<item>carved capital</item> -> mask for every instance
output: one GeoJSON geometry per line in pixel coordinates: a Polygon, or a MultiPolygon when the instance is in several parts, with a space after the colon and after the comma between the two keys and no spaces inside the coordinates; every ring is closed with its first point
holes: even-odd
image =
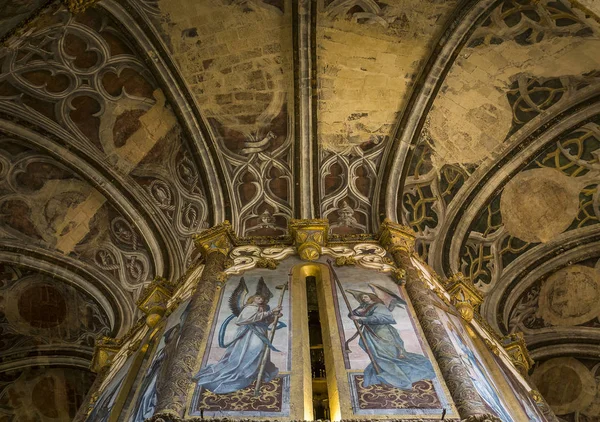
{"type": "Polygon", "coordinates": [[[140,310],[146,314],[146,322],[149,327],[154,327],[165,313],[169,300],[172,296],[175,288],[175,286],[166,279],[162,277],[156,277],[152,283],[144,289],[137,302],[137,305],[140,310]]]}
{"type": "Polygon", "coordinates": [[[502,344],[509,355],[516,368],[526,377],[534,362],[529,355],[523,333],[518,332],[507,335],[507,336],[502,339],[502,344]]]}
{"type": "Polygon", "coordinates": [[[98,373],[110,366],[114,357],[121,347],[121,342],[116,339],[109,337],[103,337],[96,341],[94,353],[90,367],[93,372],[98,373]]]}
{"type": "Polygon", "coordinates": [[[196,245],[200,250],[204,257],[216,252],[228,256],[230,250],[234,247],[235,237],[231,225],[227,220],[222,223],[193,236],[196,245]]]}
{"type": "Polygon", "coordinates": [[[94,5],[98,0],[63,0],[63,2],[69,11],[73,14],[84,12],[88,8],[94,5]]]}
{"type": "Polygon", "coordinates": [[[380,244],[390,253],[399,252],[410,253],[414,250],[415,236],[414,231],[410,228],[394,222],[388,219],[385,219],[380,228],[378,236],[380,244]]]}
{"type": "Polygon", "coordinates": [[[478,312],[480,306],[483,301],[483,296],[474,285],[469,278],[465,277],[462,273],[456,273],[448,279],[445,285],[446,289],[452,298],[452,302],[457,309],[464,320],[469,322],[473,319],[475,312],[478,312]]]}
{"type": "Polygon", "coordinates": [[[320,257],[322,250],[321,248],[327,244],[327,236],[329,229],[329,224],[327,220],[321,219],[306,219],[304,220],[291,220],[289,224],[289,231],[293,239],[299,255],[301,259],[308,261],[312,261],[316,260],[320,257]]]}

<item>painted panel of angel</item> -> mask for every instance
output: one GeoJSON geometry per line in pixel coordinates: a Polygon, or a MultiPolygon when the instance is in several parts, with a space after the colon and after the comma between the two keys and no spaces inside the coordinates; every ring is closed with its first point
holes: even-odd
{"type": "Polygon", "coordinates": [[[367,415],[429,415],[438,417],[444,414],[454,413],[449,396],[434,365],[433,357],[422,334],[418,329],[418,321],[412,312],[401,289],[388,276],[364,269],[344,267],[335,267],[328,261],[338,327],[342,344],[344,361],[350,386],[351,401],[354,414],[367,415]]]}
{"type": "Polygon", "coordinates": [[[398,306],[404,308],[407,303],[395,293],[389,289],[380,285],[369,283],[370,291],[346,289],[360,305],[349,312],[348,318],[358,323],[358,330],[346,343],[360,336],[359,346],[368,354],[370,361],[364,371],[364,388],[377,384],[383,384],[402,389],[411,389],[414,382],[435,378],[434,370],[428,358],[422,354],[409,352],[405,348],[403,340],[395,327],[397,323],[392,311],[398,306]]]}
{"type": "MultiPolygon", "coordinates": [[[[194,379],[198,385],[216,394],[224,394],[243,389],[253,384],[262,384],[267,383],[274,379],[279,373],[279,368],[272,362],[270,352],[279,351],[273,344],[273,340],[276,330],[286,326],[278,319],[283,316],[281,302],[272,308],[268,303],[274,295],[261,276],[258,282],[255,293],[248,297],[249,291],[243,276],[235,289],[228,299],[228,303],[231,313],[220,325],[218,335],[218,346],[226,351],[218,361],[204,367],[195,375],[194,379]],[[225,339],[231,330],[231,323],[237,327],[229,340],[225,339]]],[[[283,291],[279,298],[283,299],[283,291]]]]}

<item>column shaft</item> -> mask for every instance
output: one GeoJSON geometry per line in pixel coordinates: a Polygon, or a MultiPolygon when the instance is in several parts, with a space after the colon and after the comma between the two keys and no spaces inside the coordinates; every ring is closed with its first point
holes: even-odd
{"type": "Polygon", "coordinates": [[[204,269],[190,303],[188,314],[183,325],[178,345],[173,355],[168,358],[165,369],[161,374],[157,386],[157,406],[154,414],[169,414],[175,416],[183,417],[185,412],[187,394],[191,385],[193,375],[201,344],[210,329],[209,325],[210,313],[214,299],[218,293],[217,284],[217,275],[224,270],[226,257],[223,253],[216,250],[207,255],[204,269]]]}
{"type": "Polygon", "coordinates": [[[471,380],[468,372],[442,325],[438,323],[438,316],[433,302],[432,293],[420,278],[416,269],[413,265],[407,252],[397,249],[390,251],[396,264],[406,271],[406,290],[420,322],[426,338],[433,352],[461,418],[467,421],[476,421],[483,420],[491,422],[502,422],[496,416],[490,415],[471,380]]]}

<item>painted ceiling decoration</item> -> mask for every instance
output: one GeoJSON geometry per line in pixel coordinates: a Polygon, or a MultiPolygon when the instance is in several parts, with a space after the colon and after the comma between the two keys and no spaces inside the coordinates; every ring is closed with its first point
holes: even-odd
{"type": "MultiPolygon", "coordinates": [[[[229,219],[237,235],[255,243],[289,243],[288,223],[295,218],[327,218],[332,239],[364,239],[375,234],[384,217],[406,224],[416,232],[418,253],[444,278],[462,271],[487,296],[481,313],[502,334],[524,330],[533,358],[540,361],[540,380],[568,364],[583,378],[599,373],[592,358],[600,353],[600,265],[600,8],[595,0],[297,0],[102,0],[97,2],[0,0],[0,274],[0,331],[15,340],[0,345],[0,368],[28,360],[37,347],[64,357],[76,349],[81,368],[91,352],[91,336],[124,334],[136,321],[136,298],[155,276],[177,281],[196,258],[191,235],[229,219]],[[61,306],[47,310],[57,317],[43,322],[25,298],[38,296],[61,306]]],[[[573,399],[573,405],[564,406],[565,415],[593,405],[590,398],[573,399]]]]}

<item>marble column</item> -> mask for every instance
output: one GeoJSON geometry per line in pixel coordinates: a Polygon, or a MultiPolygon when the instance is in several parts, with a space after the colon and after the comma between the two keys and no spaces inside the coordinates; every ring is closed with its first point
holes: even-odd
{"type": "Polygon", "coordinates": [[[210,327],[209,322],[212,305],[218,293],[221,284],[228,254],[232,246],[232,232],[230,226],[227,222],[206,231],[195,237],[195,241],[204,256],[204,268],[191,299],[187,316],[182,328],[178,346],[173,355],[168,358],[166,367],[162,372],[157,384],[157,404],[154,416],[163,415],[173,417],[183,417],[185,413],[187,396],[191,386],[193,374],[202,342],[208,334],[210,327]]]}
{"type": "Polygon", "coordinates": [[[406,271],[406,290],[420,323],[428,343],[431,348],[462,420],[470,422],[482,421],[501,422],[500,418],[490,414],[472,382],[468,372],[445,330],[439,322],[432,292],[420,277],[418,271],[412,263],[410,257],[413,250],[415,237],[411,229],[387,220],[382,224],[380,235],[380,242],[392,257],[398,267],[406,271]]]}

